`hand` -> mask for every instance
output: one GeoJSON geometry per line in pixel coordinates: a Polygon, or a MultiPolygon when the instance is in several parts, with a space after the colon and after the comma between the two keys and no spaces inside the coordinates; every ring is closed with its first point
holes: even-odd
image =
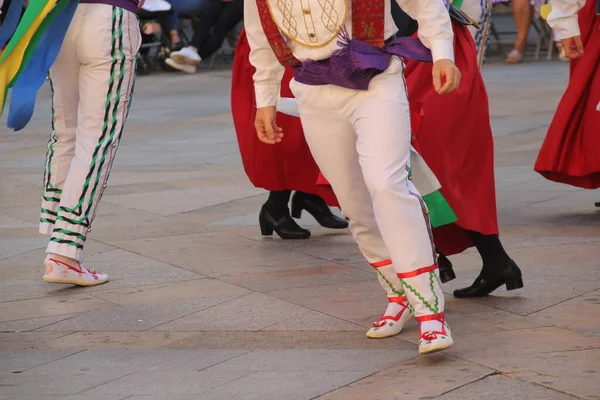
{"type": "Polygon", "coordinates": [[[572,59],[576,59],[581,57],[584,53],[583,46],[580,35],[573,37],[561,40],[561,44],[566,56],[572,59]]]}
{"type": "Polygon", "coordinates": [[[444,94],[452,92],[458,88],[461,80],[461,73],[453,62],[447,59],[441,59],[434,63],[432,72],[434,88],[438,94],[444,94]]]}
{"type": "Polygon", "coordinates": [[[281,142],[284,135],[282,129],[277,126],[276,121],[276,107],[272,106],[259,108],[257,110],[255,122],[255,128],[260,141],[267,144],[275,144],[281,142]]]}

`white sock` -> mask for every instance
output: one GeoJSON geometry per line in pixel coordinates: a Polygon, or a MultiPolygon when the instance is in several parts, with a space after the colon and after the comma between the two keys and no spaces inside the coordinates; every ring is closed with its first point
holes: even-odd
{"type": "Polygon", "coordinates": [[[421,332],[432,331],[442,332],[443,330],[443,325],[441,321],[437,320],[433,320],[431,321],[425,321],[421,322],[420,328],[421,332]]]}
{"type": "Polygon", "coordinates": [[[399,313],[406,307],[408,306],[408,302],[405,300],[404,302],[400,303],[393,302],[389,302],[384,315],[389,316],[394,316],[394,317],[399,313]]]}

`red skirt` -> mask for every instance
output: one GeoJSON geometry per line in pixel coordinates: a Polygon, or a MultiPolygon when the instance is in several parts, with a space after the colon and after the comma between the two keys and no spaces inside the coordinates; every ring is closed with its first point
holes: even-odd
{"type": "Polygon", "coordinates": [[[595,12],[596,0],[587,0],[586,5],[579,11],[579,23],[584,50],[584,54],[580,59],[571,61],[570,79],[566,90],[559,104],[537,159],[534,170],[549,180],[588,189],[600,188],[600,112],[596,109],[600,101],[600,17],[595,12]]]}
{"type": "Polygon", "coordinates": [[[494,173],[494,162],[493,139],[491,130],[487,92],[478,66],[474,41],[467,28],[453,21],[455,58],[455,62],[462,75],[460,87],[450,94],[440,95],[435,92],[432,85],[432,64],[413,61],[408,61],[405,72],[410,103],[412,108],[421,114],[421,120],[418,127],[413,127],[413,134],[416,138],[416,148],[440,181],[442,193],[458,217],[457,223],[439,227],[433,230],[435,243],[438,250],[447,255],[459,253],[472,246],[472,242],[464,229],[475,231],[485,234],[498,234],[494,173]]]}
{"type": "MultiPolygon", "coordinates": [[[[235,52],[232,76],[231,109],[243,165],[246,173],[253,185],[271,191],[296,190],[321,196],[330,206],[338,206],[338,202],[329,186],[316,185],[320,172],[311,154],[303,134],[301,123],[299,118],[278,113],[277,122],[285,134],[284,140],[278,144],[272,145],[262,143],[257,137],[254,127],[254,123],[256,111],[253,75],[256,71],[249,61],[249,45],[244,31],[240,36],[235,52]]],[[[281,97],[293,97],[288,85],[293,76],[292,71],[288,69],[283,79],[281,90],[281,97]]]]}

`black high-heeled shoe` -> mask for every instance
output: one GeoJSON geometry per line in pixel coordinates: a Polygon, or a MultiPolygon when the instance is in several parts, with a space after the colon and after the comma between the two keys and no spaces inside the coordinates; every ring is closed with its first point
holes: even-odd
{"type": "Polygon", "coordinates": [[[438,266],[440,277],[441,282],[444,283],[448,282],[456,278],[451,261],[447,257],[440,253],[439,253],[438,262],[438,266]]]}
{"type": "Polygon", "coordinates": [[[277,220],[273,217],[271,215],[265,205],[262,206],[259,216],[259,223],[262,236],[271,236],[275,231],[281,239],[308,239],[311,235],[310,231],[300,227],[289,214],[284,215],[283,217],[277,220]]]}
{"type": "Polygon", "coordinates": [[[503,285],[505,285],[507,290],[513,290],[521,288],[524,286],[521,271],[514,261],[510,260],[509,264],[494,278],[485,278],[482,273],[478,276],[472,285],[466,288],[454,290],[454,296],[458,298],[462,298],[483,297],[488,295],[503,285]]]}
{"type": "Polygon", "coordinates": [[[296,191],[292,197],[291,216],[296,219],[300,218],[303,210],[305,210],[310,213],[321,226],[332,229],[344,229],[348,227],[348,222],[345,220],[333,214],[323,199],[318,196],[305,194],[305,193],[296,191]]]}

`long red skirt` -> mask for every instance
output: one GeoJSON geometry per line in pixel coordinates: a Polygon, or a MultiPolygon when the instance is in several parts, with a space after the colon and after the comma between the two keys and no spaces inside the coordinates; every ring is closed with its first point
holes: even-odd
{"type": "MultiPolygon", "coordinates": [[[[283,141],[274,145],[264,144],[258,139],[254,127],[254,123],[256,111],[253,76],[255,69],[249,62],[249,45],[244,30],[241,34],[236,48],[232,74],[231,106],[234,123],[243,164],[246,174],[255,187],[263,188],[269,191],[296,190],[319,195],[331,206],[339,206],[337,200],[329,186],[317,185],[317,180],[320,172],[311,154],[303,134],[301,123],[299,118],[277,113],[277,123],[283,130],[285,136],[283,141]]],[[[293,97],[288,85],[293,76],[292,71],[288,69],[282,82],[281,97],[293,97]]]]}
{"type": "MultiPolygon", "coordinates": [[[[487,96],[477,63],[474,42],[466,27],[454,24],[455,38],[456,64],[461,71],[463,80],[459,89],[451,94],[440,96],[434,92],[432,84],[432,64],[408,61],[406,75],[412,114],[414,145],[437,176],[442,186],[442,192],[458,217],[459,222],[434,229],[436,247],[447,256],[461,252],[473,244],[462,228],[489,234],[498,234],[496,214],[495,189],[493,167],[493,143],[490,126],[487,96]]],[[[276,145],[262,144],[257,138],[253,127],[255,104],[252,75],[254,71],[248,60],[249,49],[246,37],[243,33],[237,45],[234,63],[232,97],[232,110],[245,170],[254,185],[269,190],[295,189],[321,194],[320,190],[330,190],[328,186],[319,185],[315,191],[314,186],[320,174],[304,140],[299,119],[278,114],[278,123],[284,130],[285,136],[283,141],[276,145]]],[[[288,69],[282,83],[282,97],[293,97],[288,87],[292,74],[288,69]]]]}
{"type": "Polygon", "coordinates": [[[600,17],[595,12],[596,0],[587,0],[586,5],[579,11],[579,23],[584,50],[584,55],[580,59],[571,61],[570,80],[566,90],[559,104],[537,159],[534,170],[549,180],[588,189],[600,188],[600,112],[596,109],[600,101],[600,17]]]}
{"type": "Polygon", "coordinates": [[[475,231],[485,234],[497,234],[498,230],[495,193],[493,139],[491,130],[487,92],[478,66],[474,41],[467,28],[453,21],[454,36],[455,62],[462,75],[462,80],[459,88],[450,94],[440,95],[433,90],[432,81],[432,64],[413,61],[408,61],[405,71],[411,108],[420,110],[422,116],[421,123],[412,133],[416,138],[416,148],[440,181],[442,193],[458,217],[456,223],[433,229],[436,246],[442,253],[449,255],[458,253],[474,245],[463,229],[475,231]]]}

